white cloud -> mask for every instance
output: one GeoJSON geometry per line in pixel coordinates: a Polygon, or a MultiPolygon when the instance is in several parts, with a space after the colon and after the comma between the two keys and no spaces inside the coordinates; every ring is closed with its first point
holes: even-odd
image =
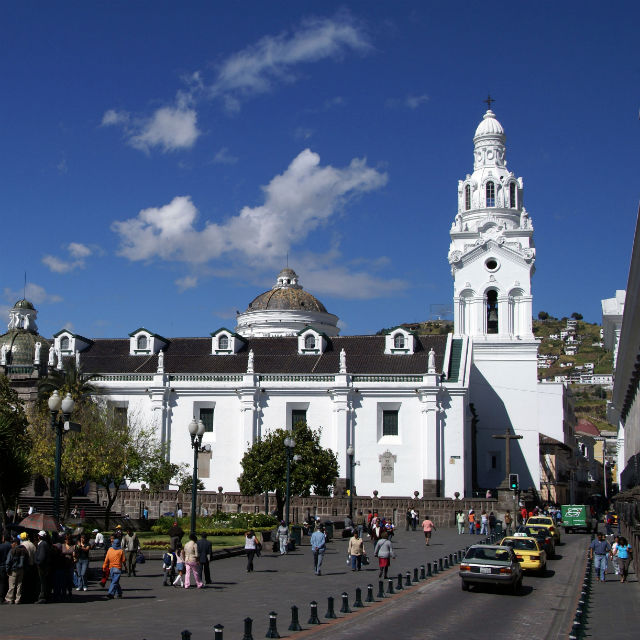
{"type": "Polygon", "coordinates": [[[120,254],[133,261],[157,258],[192,263],[204,263],[227,254],[238,254],[245,263],[263,266],[266,261],[280,261],[290,247],[305,240],[309,234],[329,220],[347,200],[365,192],[380,188],[387,183],[387,175],[367,166],[365,159],[354,159],[343,169],[320,165],[320,156],[305,148],[282,174],[276,176],[263,188],[264,204],[254,207],[244,207],[239,214],[220,224],[207,222],[200,231],[195,225],[199,213],[189,196],[178,196],[164,206],[144,209],[134,218],[113,223],[112,228],[120,237],[120,254]]]}
{"type": "Polygon", "coordinates": [[[310,128],[302,127],[297,127],[294,132],[294,138],[301,140],[307,140],[313,136],[314,130],[310,128]]]}
{"type": "Polygon", "coordinates": [[[426,94],[416,95],[410,94],[402,98],[390,98],[386,100],[386,106],[392,108],[405,107],[414,110],[430,100],[429,96],[426,94]]]}
{"type": "Polygon", "coordinates": [[[104,113],[101,124],[102,126],[123,125],[128,123],[130,118],[130,114],[125,111],[118,111],[114,109],[109,109],[104,113]]]}
{"type": "Polygon", "coordinates": [[[42,263],[46,265],[50,270],[56,273],[66,273],[73,270],[76,266],[74,262],[66,261],[60,259],[51,255],[47,254],[42,257],[42,263]]]}
{"type": "Polygon", "coordinates": [[[66,246],[67,251],[72,259],[68,260],[62,259],[49,254],[44,255],[41,262],[46,265],[50,270],[56,273],[67,273],[76,269],[86,267],[86,258],[90,256],[95,250],[86,245],[81,243],[73,242],[66,246]]]}
{"type": "Polygon", "coordinates": [[[211,95],[227,97],[231,94],[237,102],[239,96],[245,96],[270,91],[276,82],[293,82],[296,78],[292,67],[304,63],[309,63],[343,55],[349,50],[365,52],[372,48],[363,30],[345,15],[340,15],[333,19],[311,19],[304,21],[299,29],[291,33],[285,33],[275,36],[265,36],[254,44],[232,55],[220,65],[217,77],[210,89],[211,95]]]}
{"type": "MultiPolygon", "coordinates": [[[[56,294],[50,294],[41,286],[34,283],[28,283],[24,291],[24,297],[35,304],[50,303],[62,302],[62,297],[56,294]]],[[[23,290],[15,291],[5,287],[4,292],[5,297],[10,300],[15,301],[19,300],[23,298],[23,290]]]]}
{"type": "Polygon", "coordinates": [[[193,276],[184,276],[184,277],[176,279],[175,282],[180,292],[182,292],[186,290],[191,289],[196,287],[198,283],[197,277],[193,276]]]}
{"type": "Polygon", "coordinates": [[[163,107],[157,110],[152,117],[145,121],[135,134],[129,137],[129,143],[136,148],[146,151],[153,147],[161,147],[165,152],[192,147],[195,143],[200,134],[197,125],[197,115],[195,109],[180,106],[174,107],[163,107]]]}
{"type": "Polygon", "coordinates": [[[214,155],[213,162],[217,164],[221,164],[232,165],[238,163],[238,158],[230,154],[227,147],[223,147],[214,155]]]}
{"type": "Polygon", "coordinates": [[[380,297],[385,297],[406,289],[408,285],[406,281],[399,279],[387,279],[375,275],[367,271],[352,271],[345,267],[334,266],[321,269],[304,271],[304,286],[315,293],[350,299],[368,299],[380,297]]]}
{"type": "Polygon", "coordinates": [[[85,245],[81,243],[72,242],[68,246],[68,250],[71,255],[76,258],[86,258],[92,254],[92,249],[85,245]]]}

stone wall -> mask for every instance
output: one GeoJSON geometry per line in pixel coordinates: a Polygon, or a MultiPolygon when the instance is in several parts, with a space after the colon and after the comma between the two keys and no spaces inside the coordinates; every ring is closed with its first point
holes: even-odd
{"type": "MultiPolygon", "coordinates": [[[[404,527],[406,509],[414,508],[418,512],[420,521],[427,515],[439,526],[455,526],[455,511],[473,509],[479,513],[484,509],[495,512],[498,518],[502,518],[502,512],[498,510],[498,501],[491,499],[423,499],[403,497],[353,497],[355,519],[361,510],[365,514],[370,510],[382,517],[392,518],[398,527],[404,527]]],[[[113,508],[135,519],[140,518],[145,507],[149,510],[149,518],[154,519],[166,513],[175,513],[180,506],[185,517],[191,513],[191,493],[183,494],[176,491],[164,491],[153,493],[140,490],[122,490],[113,508]]],[[[199,514],[203,514],[205,508],[209,514],[219,511],[233,513],[265,513],[265,495],[247,496],[238,493],[201,491],[197,496],[197,507],[199,514]]],[[[292,497],[290,511],[292,522],[302,522],[309,516],[319,516],[322,520],[341,520],[349,513],[349,497],[331,497],[309,496],[310,497],[292,497]]],[[[276,507],[275,496],[270,493],[268,511],[273,512],[276,507]]],[[[98,493],[101,505],[106,503],[106,493],[100,489],[98,493]]]]}

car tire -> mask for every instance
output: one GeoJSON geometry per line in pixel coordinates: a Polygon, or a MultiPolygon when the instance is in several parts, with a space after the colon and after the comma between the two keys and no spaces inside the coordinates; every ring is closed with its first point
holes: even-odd
{"type": "Polygon", "coordinates": [[[463,580],[461,582],[461,587],[462,591],[469,591],[470,587],[469,583],[463,580]]]}

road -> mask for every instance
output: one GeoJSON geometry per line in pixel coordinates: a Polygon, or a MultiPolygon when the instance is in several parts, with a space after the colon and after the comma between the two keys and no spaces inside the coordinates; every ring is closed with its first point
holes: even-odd
{"type": "MultiPolygon", "coordinates": [[[[107,601],[104,591],[92,582],[88,592],[74,593],[73,602],[42,605],[3,606],[1,610],[2,640],[112,640],[117,637],[133,640],[178,640],[183,629],[193,632],[192,640],[211,640],[215,623],[224,625],[224,640],[242,640],[244,618],[253,618],[253,638],[265,638],[270,611],[278,612],[278,629],[281,636],[301,638],[311,635],[320,640],[325,637],[370,640],[371,634],[388,633],[401,640],[436,637],[499,638],[556,639],[570,622],[577,598],[581,563],[588,540],[585,535],[564,536],[565,544],[557,548],[561,558],[549,562],[548,577],[525,577],[522,595],[517,597],[489,589],[461,592],[456,569],[451,569],[390,597],[345,616],[339,613],[342,592],[349,593],[349,602],[353,604],[356,587],[360,587],[365,598],[367,583],[378,587],[377,569],[371,566],[362,572],[352,573],[346,565],[346,540],[335,540],[329,544],[322,576],[313,575],[310,547],[304,546],[284,558],[268,551],[255,561],[255,573],[246,574],[244,557],[231,558],[212,563],[214,585],[202,590],[163,587],[159,560],[139,566],[139,578],[123,578],[124,599],[107,601]],[[302,632],[288,632],[292,605],[298,606],[302,632]],[[323,624],[316,626],[307,624],[312,599],[318,602],[318,613],[323,624]],[[334,597],[338,619],[330,621],[324,617],[329,596],[334,597]]],[[[458,536],[454,530],[436,530],[431,547],[426,547],[421,532],[399,532],[393,542],[398,558],[392,562],[392,574],[402,573],[455,551],[477,540],[475,536],[458,536]]]]}

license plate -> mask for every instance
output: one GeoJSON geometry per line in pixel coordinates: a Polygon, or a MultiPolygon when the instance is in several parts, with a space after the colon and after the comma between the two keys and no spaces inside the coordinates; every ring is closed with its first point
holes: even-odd
{"type": "Polygon", "coordinates": [[[491,568],[489,567],[480,567],[480,573],[485,574],[491,574],[491,568]]]}

